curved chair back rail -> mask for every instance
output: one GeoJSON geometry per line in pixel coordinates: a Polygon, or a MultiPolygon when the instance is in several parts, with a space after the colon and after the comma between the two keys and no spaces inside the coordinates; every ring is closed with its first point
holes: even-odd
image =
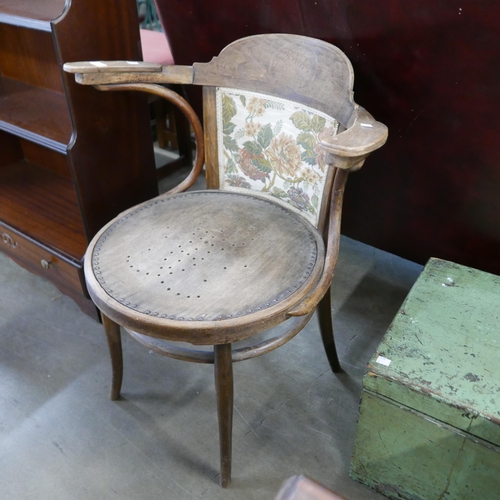
{"type": "Polygon", "coordinates": [[[369,154],[385,143],[388,129],[353,101],[353,66],[339,49],[322,41],[296,35],[274,34],[249,37],[233,42],[209,63],[195,63],[192,67],[120,61],[96,61],[65,64],[65,70],[76,74],[76,81],[107,91],[139,90],[162,96],[180,108],[190,121],[197,143],[197,157],[190,176],[172,191],[124,212],[96,234],[87,251],[84,269],[89,292],[102,314],[113,366],[111,398],[119,398],[123,374],[120,327],[124,327],[135,340],[158,353],[187,361],[214,364],[220,437],[221,485],[225,488],[230,482],[233,393],[232,363],[267,353],[292,339],[307,323],[316,309],[325,351],[333,371],[341,371],[333,336],[330,288],[338,258],[342,201],[348,173],[360,168],[369,154]],[[204,133],[189,103],[160,85],[168,83],[203,85],[204,109],[204,133]],[[205,159],[207,191],[185,191],[199,175],[205,159]],[[212,352],[172,345],[171,340],[213,346],[212,352]],[[255,335],[282,324],[267,340],[251,340],[255,335]],[[243,341],[251,344],[233,349],[232,344],[243,341]]]}

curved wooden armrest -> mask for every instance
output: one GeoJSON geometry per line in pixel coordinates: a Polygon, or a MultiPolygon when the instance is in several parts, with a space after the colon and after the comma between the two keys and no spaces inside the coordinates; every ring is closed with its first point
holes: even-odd
{"type": "MultiPolygon", "coordinates": [[[[149,83],[136,83],[130,80],[126,83],[117,83],[109,85],[94,85],[97,89],[105,91],[124,90],[133,90],[145,92],[156,95],[165,99],[181,110],[193,129],[196,141],[196,156],[193,167],[186,178],[176,186],[162,195],[161,196],[183,192],[192,186],[202,171],[205,160],[205,152],[203,136],[203,130],[197,114],[188,102],[176,92],[167,88],[149,83]]],[[[88,68],[88,63],[68,63],[64,65],[65,72],[76,73],[76,77],[81,74],[77,72],[83,68],[88,68]]],[[[119,73],[122,75],[147,75],[151,73],[119,73]]],[[[87,73],[99,75],[103,73],[87,73]]],[[[85,81],[84,85],[91,85],[85,81]]],[[[155,66],[161,66],[157,64],[155,66]]]]}
{"type": "Polygon", "coordinates": [[[312,312],[326,293],[332,282],[339,255],[340,243],[340,230],[343,198],[344,190],[348,175],[347,170],[338,170],[335,177],[330,212],[327,243],[327,250],[323,272],[315,288],[304,298],[305,299],[286,313],[290,316],[303,316],[312,312]]]}
{"type": "Polygon", "coordinates": [[[85,61],[83,62],[77,62],[65,63],[63,67],[64,71],[75,74],[75,80],[79,83],[85,85],[103,85],[123,83],[135,83],[139,82],[144,83],[169,84],[193,84],[193,70],[191,66],[181,66],[175,65],[163,66],[159,64],[134,61],[85,61]]]}
{"type": "Polygon", "coordinates": [[[130,90],[141,91],[162,97],[179,108],[188,120],[195,134],[196,147],[196,157],[192,168],[189,174],[183,181],[173,188],[160,196],[164,196],[182,192],[192,186],[201,172],[204,164],[204,140],[202,127],[199,119],[196,113],[191,106],[182,96],[171,90],[160,85],[137,83],[129,83],[127,84],[119,84],[96,86],[99,90],[109,91],[120,90],[130,90]]]}
{"type": "Polygon", "coordinates": [[[338,168],[351,171],[359,169],[368,155],[372,152],[380,147],[386,142],[388,135],[388,130],[385,125],[375,120],[364,108],[357,106],[353,120],[351,120],[351,125],[343,132],[333,137],[328,143],[322,141],[320,144],[323,149],[327,151],[328,155],[327,162],[338,168]]]}

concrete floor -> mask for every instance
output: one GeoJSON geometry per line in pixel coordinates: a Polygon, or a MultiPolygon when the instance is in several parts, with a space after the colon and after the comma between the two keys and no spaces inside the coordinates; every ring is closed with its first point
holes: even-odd
{"type": "MultiPolygon", "coordinates": [[[[295,338],[275,352],[234,365],[235,390],[232,485],[225,491],[218,486],[219,457],[213,367],[182,362],[153,354],[124,334],[124,381],[121,401],[109,401],[110,365],[102,326],[81,312],[77,305],[49,282],[22,269],[0,252],[0,500],[95,500],[274,499],[283,481],[294,474],[305,474],[351,500],[384,499],[348,477],[363,375],[368,361],[416,278],[423,267],[344,237],[332,291],[332,305],[337,346],[344,372],[338,376],[331,372],[323,350],[316,318],[295,338]]],[[[177,184],[187,173],[183,168],[162,180],[159,186],[162,192],[177,184]]],[[[156,149],[159,164],[166,153],[156,149]]],[[[203,188],[204,180],[201,176],[194,187],[203,188]]]]}
{"type": "Polygon", "coordinates": [[[345,372],[335,376],[330,370],[322,348],[316,318],[291,342],[270,354],[235,365],[235,404],[232,485],[225,491],[218,486],[218,441],[212,366],[186,363],[154,355],[125,335],[124,340],[125,372],[122,401],[112,402],[108,399],[110,368],[102,326],[82,313],[73,301],[62,295],[51,283],[29,273],[0,253],[0,498],[12,500],[133,499],[273,499],[285,478],[302,472],[352,500],[383,498],[348,477],[363,373],[366,364],[422,267],[343,237],[339,264],[333,287],[333,307],[338,349],[345,372]]]}

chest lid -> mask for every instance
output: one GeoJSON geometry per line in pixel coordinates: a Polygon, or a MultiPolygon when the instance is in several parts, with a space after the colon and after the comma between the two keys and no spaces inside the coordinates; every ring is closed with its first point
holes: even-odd
{"type": "Polygon", "coordinates": [[[396,316],[371,360],[363,382],[364,389],[374,392],[454,427],[459,431],[478,437],[496,445],[500,445],[500,277],[439,259],[430,259],[396,316]]]}

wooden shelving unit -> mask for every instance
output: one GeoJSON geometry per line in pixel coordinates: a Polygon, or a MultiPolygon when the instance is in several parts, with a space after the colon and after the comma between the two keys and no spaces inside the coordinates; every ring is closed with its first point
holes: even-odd
{"type": "Polygon", "coordinates": [[[26,84],[20,81],[1,77],[0,82],[0,129],[8,131],[16,135],[46,146],[64,153],[71,137],[72,130],[70,117],[65,95],[62,93],[26,84]],[[34,117],[32,104],[37,103],[37,113],[34,117]]]}
{"type": "Polygon", "coordinates": [[[64,293],[72,297],[86,313],[97,318],[97,312],[86,294],[82,265],[82,259],[89,241],[98,229],[122,210],[158,194],[146,98],[130,93],[103,93],[91,88],[79,86],[61,70],[65,62],[84,60],[141,60],[136,0],[122,1],[118,10],[114,3],[97,0],[0,0],[0,249],[29,270],[47,277],[64,293]]]}

